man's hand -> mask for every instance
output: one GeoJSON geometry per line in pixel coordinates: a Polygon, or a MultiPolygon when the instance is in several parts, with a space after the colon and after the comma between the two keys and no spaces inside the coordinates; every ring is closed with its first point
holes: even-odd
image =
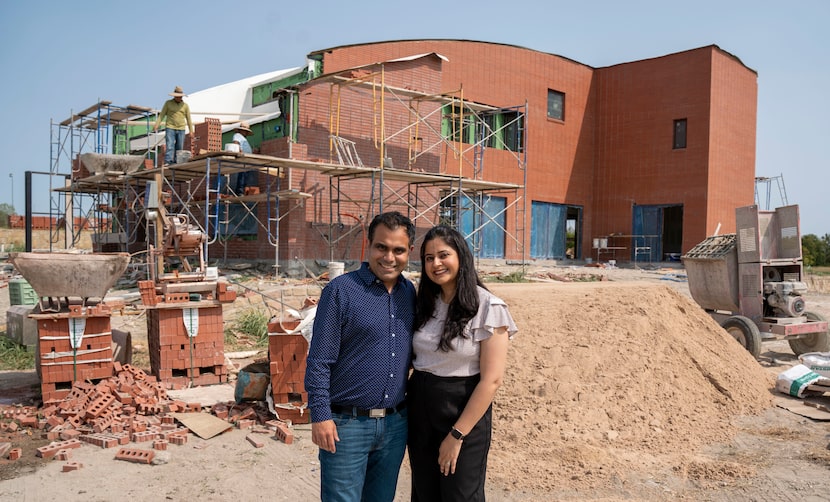
{"type": "Polygon", "coordinates": [[[331,453],[336,453],[336,448],[335,443],[339,442],[339,438],[336,427],[333,420],[327,420],[325,421],[312,423],[312,441],[318,447],[331,453]]]}

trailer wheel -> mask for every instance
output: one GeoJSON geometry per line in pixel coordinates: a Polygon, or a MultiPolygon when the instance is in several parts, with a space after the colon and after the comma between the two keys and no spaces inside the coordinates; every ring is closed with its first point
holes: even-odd
{"type": "MultiPolygon", "coordinates": [[[[801,338],[797,338],[789,340],[789,344],[791,349],[796,356],[810,352],[826,352],[830,351],[830,340],[826,331],[819,333],[812,333],[801,338]]],[[[826,321],[826,318],[820,314],[809,311],[803,312],[806,318],[811,321],[826,321]]]]}
{"type": "Polygon", "coordinates": [[[744,316],[738,316],[728,317],[721,325],[724,329],[744,347],[756,359],[760,356],[762,339],[757,325],[750,319],[744,316]]]}

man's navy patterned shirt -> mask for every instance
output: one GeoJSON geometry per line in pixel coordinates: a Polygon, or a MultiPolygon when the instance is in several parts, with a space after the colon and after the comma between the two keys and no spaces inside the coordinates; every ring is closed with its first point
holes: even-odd
{"type": "Polygon", "coordinates": [[[415,303],[415,287],[409,280],[401,276],[390,294],[364,261],[360,269],[337,277],[323,289],[316,313],[307,364],[305,383],[312,423],[331,419],[331,404],[369,409],[394,407],[404,401],[406,383],[410,362],[415,303]]]}

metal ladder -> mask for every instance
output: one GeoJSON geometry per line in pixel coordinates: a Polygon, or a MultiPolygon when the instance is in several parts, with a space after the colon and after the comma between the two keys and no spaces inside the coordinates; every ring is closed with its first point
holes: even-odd
{"type": "Polygon", "coordinates": [[[362,167],[364,166],[356,150],[356,143],[341,137],[332,134],[330,137],[334,144],[339,163],[343,165],[362,167]]]}

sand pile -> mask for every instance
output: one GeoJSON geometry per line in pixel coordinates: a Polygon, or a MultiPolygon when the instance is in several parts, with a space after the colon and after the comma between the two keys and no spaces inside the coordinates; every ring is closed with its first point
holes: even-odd
{"type": "Polygon", "coordinates": [[[493,482],[519,490],[568,490],[623,484],[627,472],[689,471],[695,450],[704,444],[728,440],[736,433],[731,421],[735,416],[758,413],[770,406],[774,379],[690,299],[663,285],[602,283],[582,284],[493,284],[490,288],[509,303],[520,332],[511,344],[507,372],[494,406],[494,437],[488,476],[493,482]]]}

